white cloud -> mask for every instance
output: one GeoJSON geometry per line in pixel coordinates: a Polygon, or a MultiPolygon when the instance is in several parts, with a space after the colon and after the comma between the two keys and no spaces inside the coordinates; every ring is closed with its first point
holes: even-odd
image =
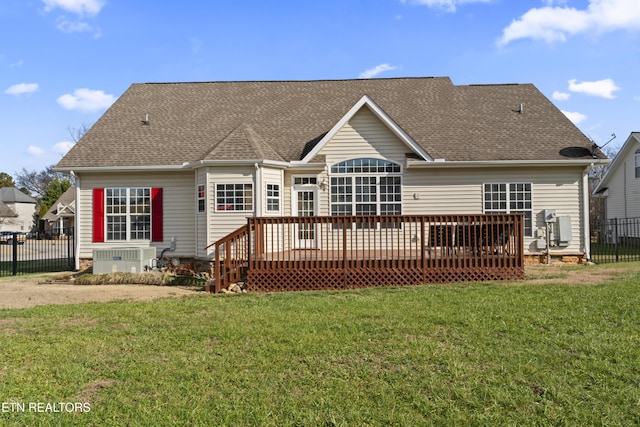
{"type": "Polygon", "coordinates": [[[61,17],[57,21],[56,27],[63,32],[68,33],[84,32],[88,32],[93,30],[92,26],[85,22],[77,21],[71,21],[61,17]]]}
{"type": "Polygon", "coordinates": [[[458,5],[461,5],[467,3],[487,3],[492,0],[401,0],[402,3],[407,3],[417,5],[423,5],[432,8],[443,10],[447,12],[455,12],[458,5]]]}
{"type": "Polygon", "coordinates": [[[590,32],[601,33],[618,30],[640,30],[640,2],[636,0],[590,0],[587,8],[583,10],[570,7],[563,7],[551,6],[555,3],[563,4],[565,2],[546,2],[546,7],[531,9],[504,29],[502,37],[498,41],[498,46],[504,46],[515,40],[525,38],[539,39],[549,43],[557,41],[566,41],[567,36],[590,32]]]}
{"type": "Polygon", "coordinates": [[[570,94],[568,93],[558,91],[554,91],[552,95],[552,98],[555,100],[560,101],[564,101],[569,99],[570,98],[570,94]]]}
{"type": "Polygon", "coordinates": [[[67,141],[62,141],[55,144],[54,145],[51,149],[54,152],[64,155],[75,145],[73,142],[67,141]]]}
{"type": "Polygon", "coordinates": [[[587,116],[581,113],[577,112],[572,112],[561,110],[564,115],[572,122],[576,125],[577,125],[587,119],[587,116]]]}
{"type": "Polygon", "coordinates": [[[41,156],[43,153],[44,155],[44,150],[36,146],[31,145],[27,148],[27,152],[32,155],[37,156],[41,156]]]}
{"type": "Polygon", "coordinates": [[[381,73],[386,71],[390,71],[398,69],[398,66],[393,66],[387,63],[383,63],[365,71],[360,74],[358,78],[365,79],[374,77],[381,73]]]}
{"type": "Polygon", "coordinates": [[[613,81],[611,78],[590,82],[584,82],[578,83],[576,79],[569,80],[569,90],[573,92],[585,94],[591,96],[596,96],[611,99],[616,98],[612,93],[620,89],[613,81]]]}
{"type": "Polygon", "coordinates": [[[10,69],[11,68],[20,68],[24,65],[24,61],[21,59],[11,64],[9,64],[10,69]]]}
{"type": "Polygon", "coordinates": [[[92,112],[107,108],[115,101],[115,97],[100,90],[92,90],[85,88],[75,90],[73,94],[67,94],[60,96],[57,100],[58,104],[64,108],[70,110],[77,110],[85,112],[92,112]]]}
{"type": "Polygon", "coordinates": [[[39,85],[36,83],[23,83],[17,84],[11,86],[4,91],[5,94],[14,95],[18,96],[24,94],[31,94],[39,89],[39,85]]]}
{"type": "Polygon", "coordinates": [[[74,13],[80,16],[93,16],[97,15],[105,4],[105,0],[42,0],[45,5],[45,12],[48,12],[54,9],[59,8],[68,12],[74,13]]]}

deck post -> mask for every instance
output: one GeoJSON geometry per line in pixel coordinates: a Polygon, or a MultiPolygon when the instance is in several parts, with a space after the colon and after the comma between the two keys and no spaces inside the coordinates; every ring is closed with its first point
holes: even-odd
{"type": "Polygon", "coordinates": [[[426,234],[425,229],[425,217],[421,215],[420,220],[420,238],[421,258],[420,256],[421,261],[422,283],[426,282],[426,272],[425,263],[426,249],[427,247],[425,239],[426,234]]]}
{"type": "Polygon", "coordinates": [[[343,224],[342,228],[343,240],[342,260],[343,278],[343,289],[346,289],[347,281],[347,228],[347,224],[345,220],[342,220],[343,224]]]}
{"type": "MultiPolygon", "coordinates": [[[[248,271],[251,267],[251,228],[252,230],[251,224],[252,218],[248,216],[247,221],[247,233],[246,231],[247,239],[246,245],[247,263],[247,273],[249,272],[248,271]]],[[[256,236],[256,246],[258,243],[258,236],[256,236]]],[[[256,228],[256,235],[258,231],[257,232],[258,227],[256,225],[255,230],[256,228]]],[[[255,251],[258,252],[258,250],[255,251]]]]}

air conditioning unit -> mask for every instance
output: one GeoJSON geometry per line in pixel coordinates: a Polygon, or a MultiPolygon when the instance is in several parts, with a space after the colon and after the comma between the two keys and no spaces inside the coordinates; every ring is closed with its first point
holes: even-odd
{"type": "Polygon", "coordinates": [[[151,266],[153,261],[156,257],[156,247],[146,247],[144,248],[119,248],[97,249],[93,249],[93,274],[103,274],[117,272],[133,272],[135,273],[144,271],[144,266],[151,266]]]}

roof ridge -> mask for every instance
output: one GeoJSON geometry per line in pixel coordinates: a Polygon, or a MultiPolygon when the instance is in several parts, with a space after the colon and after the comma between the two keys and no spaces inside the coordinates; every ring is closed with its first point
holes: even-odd
{"type": "Polygon", "coordinates": [[[411,80],[430,79],[451,80],[449,76],[409,76],[407,77],[372,78],[331,79],[298,79],[270,80],[229,80],[195,81],[184,81],[146,82],[134,83],[132,84],[145,85],[165,85],[174,84],[178,85],[187,84],[195,84],[226,83],[230,84],[245,83],[307,83],[330,82],[346,82],[363,81],[380,80],[384,81],[393,80],[411,80]]]}

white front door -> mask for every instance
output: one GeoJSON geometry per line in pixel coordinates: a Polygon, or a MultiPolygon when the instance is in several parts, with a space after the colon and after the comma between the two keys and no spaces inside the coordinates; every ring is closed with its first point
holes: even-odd
{"type": "MultiPolygon", "coordinates": [[[[317,188],[305,187],[307,188],[294,188],[292,201],[293,203],[293,212],[295,216],[304,217],[309,217],[317,215],[317,206],[318,192],[317,188]]],[[[293,244],[295,248],[302,249],[311,249],[316,248],[316,228],[310,221],[294,226],[293,244]]]]}

